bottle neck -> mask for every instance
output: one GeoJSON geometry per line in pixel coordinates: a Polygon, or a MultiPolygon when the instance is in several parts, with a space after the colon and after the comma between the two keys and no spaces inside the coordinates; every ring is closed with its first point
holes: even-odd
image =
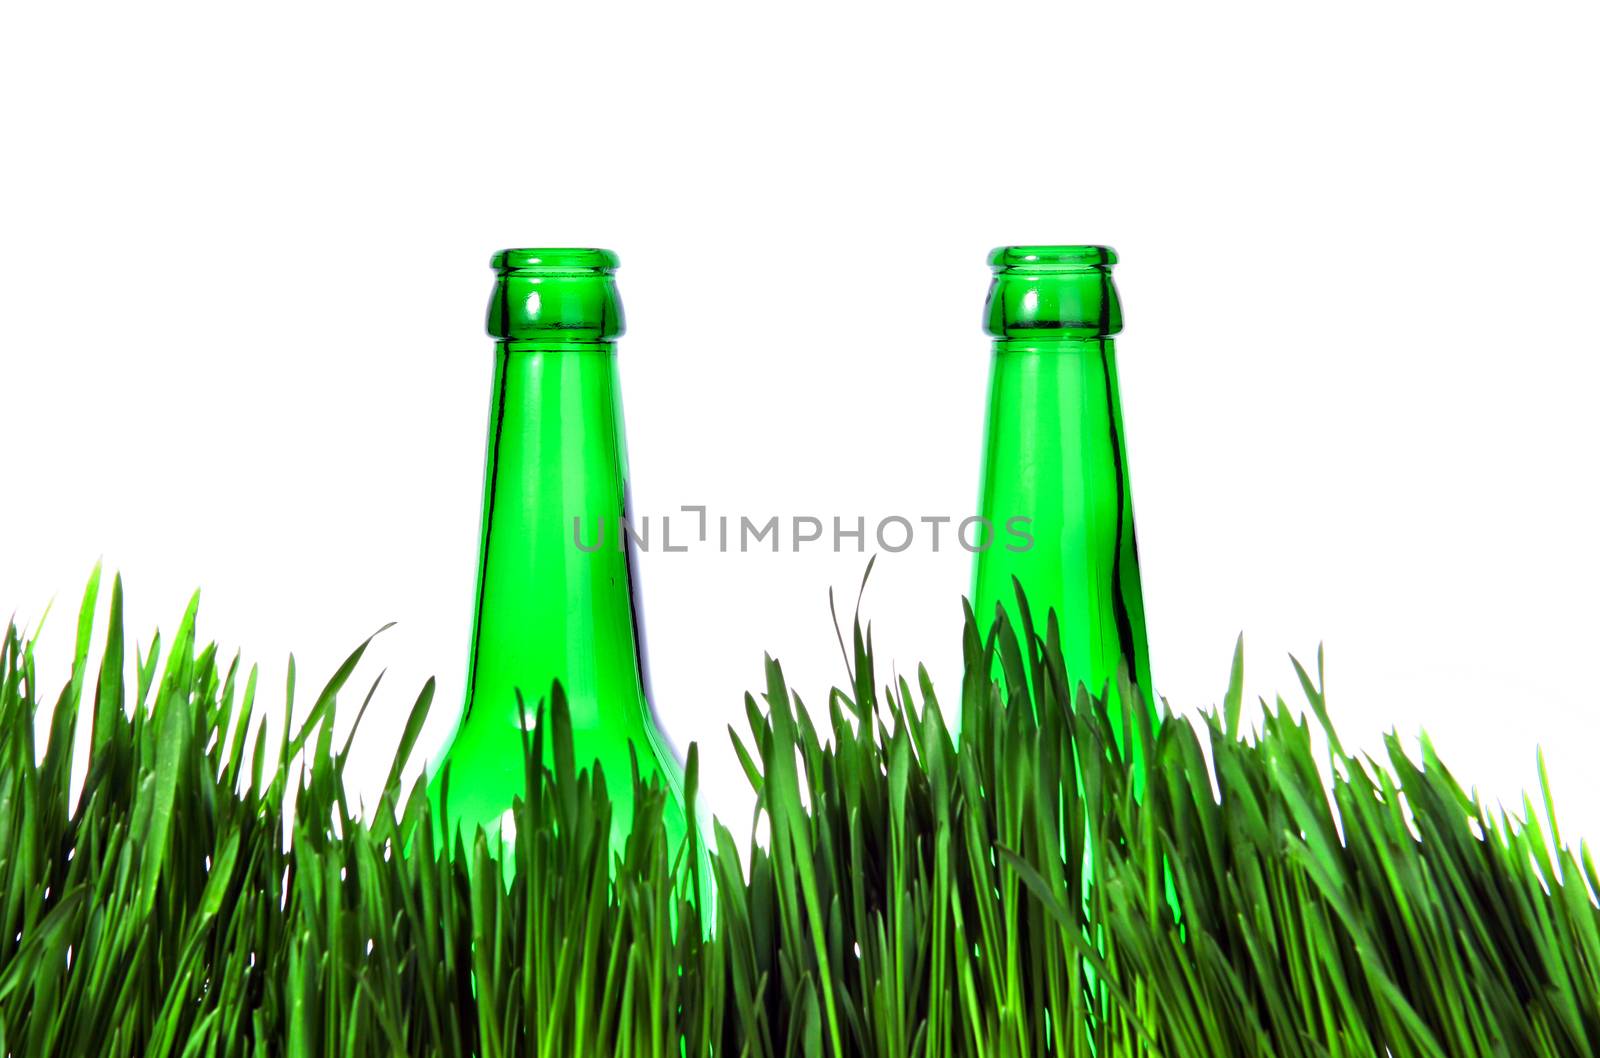
{"type": "Polygon", "coordinates": [[[1018,619],[1012,577],[1022,583],[1039,633],[1044,634],[1047,610],[1057,611],[1069,673],[1098,693],[1123,663],[1149,701],[1149,665],[1113,339],[1109,336],[1065,336],[1053,333],[1000,338],[993,343],[979,512],[993,527],[992,544],[975,562],[973,600],[980,621],[992,620],[997,603],[1018,619]]]}
{"type": "Polygon", "coordinates": [[[520,725],[515,693],[520,691],[531,713],[540,699],[549,700],[552,680],[561,680],[576,731],[641,723],[646,713],[646,677],[631,552],[623,529],[629,514],[627,458],[614,342],[531,340],[497,343],[491,407],[474,631],[464,725],[503,731],[520,725]]]}

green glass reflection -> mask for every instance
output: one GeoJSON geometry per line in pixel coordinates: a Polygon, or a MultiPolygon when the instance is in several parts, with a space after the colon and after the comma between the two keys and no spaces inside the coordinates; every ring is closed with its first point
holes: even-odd
{"type": "Polygon", "coordinates": [[[1155,722],[1146,632],[1113,338],[1121,329],[1121,310],[1111,275],[1115,252],[1099,246],[1016,246],[997,249],[989,257],[993,278],[986,308],[986,330],[993,340],[979,512],[993,527],[988,548],[975,557],[972,598],[980,621],[991,621],[1000,605],[1018,622],[1012,577],[1020,582],[1042,635],[1047,608],[1056,611],[1068,674],[1097,693],[1107,688],[1120,732],[1122,703],[1117,692],[1117,672],[1124,666],[1155,722]]]}
{"type": "Polygon", "coordinates": [[[614,807],[613,848],[620,853],[633,821],[631,746],[643,778],[657,777],[671,793],[666,820],[670,852],[675,855],[687,832],[682,770],[652,712],[633,540],[622,528],[629,511],[628,470],[615,342],[625,329],[614,277],[616,255],[599,249],[522,249],[495,254],[496,283],[488,314],[488,331],[496,340],[473,633],[464,706],[456,729],[433,769],[429,792],[437,812],[445,766],[449,768],[448,823],[467,832],[480,825],[494,838],[525,785],[520,690],[530,715],[558,678],[569,703],[577,766],[600,763],[614,807]]]}

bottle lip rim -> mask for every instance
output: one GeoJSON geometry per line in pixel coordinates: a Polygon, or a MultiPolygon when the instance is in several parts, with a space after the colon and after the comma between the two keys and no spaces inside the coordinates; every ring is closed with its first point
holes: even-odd
{"type": "Polygon", "coordinates": [[[532,247],[502,249],[491,257],[491,267],[501,274],[517,272],[560,272],[587,271],[606,274],[614,272],[620,265],[620,258],[614,251],[593,247],[532,247]]]}
{"type": "Polygon", "coordinates": [[[1118,258],[1114,249],[1104,245],[1030,245],[1001,246],[993,249],[986,260],[994,271],[1039,269],[1052,271],[1101,268],[1117,264],[1118,258]]]}

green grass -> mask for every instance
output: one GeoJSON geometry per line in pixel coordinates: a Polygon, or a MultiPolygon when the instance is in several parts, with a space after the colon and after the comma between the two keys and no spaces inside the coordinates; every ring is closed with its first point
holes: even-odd
{"type": "Polygon", "coordinates": [[[1263,702],[1258,735],[1244,727],[1239,655],[1221,708],[1198,723],[1177,717],[1113,735],[1103,704],[1068,682],[1055,628],[966,625],[959,751],[928,680],[884,680],[859,619],[848,647],[849,681],[809,715],[773,660],[734,740],[770,835],[742,860],[744,844],[719,824],[711,837],[717,899],[714,935],[702,940],[704,915],[659,825],[660,791],[638,788],[640,822],[613,872],[607,778],[572,768],[559,696],[530,738],[527,796],[516,808],[515,878],[508,888],[484,838],[443,856],[420,788],[400,781],[433,695],[431,682],[415,701],[378,806],[358,814],[341,778],[351,743],[333,741],[337,711],[373,701],[347,692],[364,643],[305,708],[289,677],[290,724],[268,743],[255,673],[198,641],[192,604],[164,655],[155,641],[126,686],[120,583],[111,587],[104,659],[90,669],[98,576],[82,606],[70,679],[50,696],[16,627],[0,646],[0,1055],[418,1055],[1311,1056],[1591,1055],[1600,1036],[1600,882],[1589,855],[1561,844],[1550,807],[1494,814],[1467,795],[1424,742],[1419,761],[1391,736],[1385,760],[1346,754],[1328,721],[1319,674],[1299,670],[1312,720],[1263,702]],[[1142,744],[1152,772],[1136,797],[1120,745],[1142,744]],[[89,754],[81,796],[74,793],[72,751],[81,724],[89,754]],[[1085,898],[1081,866],[1087,851],[1095,869],[1085,898]],[[1183,914],[1177,923],[1165,892],[1169,877],[1183,914]]]}

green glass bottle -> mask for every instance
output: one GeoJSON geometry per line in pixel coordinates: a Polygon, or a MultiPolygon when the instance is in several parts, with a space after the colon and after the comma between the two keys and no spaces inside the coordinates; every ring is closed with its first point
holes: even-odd
{"type": "Polygon", "coordinates": [[[530,716],[558,678],[569,704],[577,765],[601,764],[614,807],[612,848],[620,851],[633,822],[630,745],[644,778],[658,777],[671,794],[666,818],[670,854],[675,855],[687,831],[682,770],[652,712],[633,538],[622,529],[629,512],[629,483],[616,351],[625,324],[614,278],[617,255],[601,249],[513,249],[492,257],[497,276],[488,314],[488,332],[496,339],[473,633],[464,704],[456,729],[433,767],[429,792],[437,812],[444,769],[449,766],[448,822],[470,834],[476,825],[497,836],[514,798],[524,793],[523,718],[515,696],[520,690],[530,716]]]}
{"type": "Polygon", "coordinates": [[[1116,688],[1118,667],[1123,665],[1155,722],[1155,714],[1113,340],[1122,327],[1121,309],[1110,272],[1117,259],[1111,248],[1094,246],[1010,246],[994,250],[988,260],[994,274],[986,307],[986,331],[993,339],[979,513],[992,527],[974,563],[973,604],[981,623],[994,619],[999,605],[1017,622],[1013,576],[1020,582],[1042,635],[1047,609],[1056,612],[1068,675],[1097,694],[1106,688],[1119,733],[1122,707],[1116,688]]]}

